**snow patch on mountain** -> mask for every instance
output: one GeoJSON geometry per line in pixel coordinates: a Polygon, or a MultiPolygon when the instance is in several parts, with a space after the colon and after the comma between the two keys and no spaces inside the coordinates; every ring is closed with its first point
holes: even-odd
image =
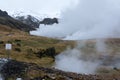
{"type": "Polygon", "coordinates": [[[24,16],[26,19],[28,15],[30,15],[38,19],[38,20],[42,20],[42,19],[50,17],[51,18],[55,17],[59,18],[60,17],[60,13],[53,13],[55,14],[51,13],[52,14],[48,13],[50,14],[46,13],[44,13],[40,12],[42,13],[31,11],[26,11],[22,10],[24,11],[8,11],[8,14],[11,16],[15,18],[15,17],[20,16],[24,16]]]}

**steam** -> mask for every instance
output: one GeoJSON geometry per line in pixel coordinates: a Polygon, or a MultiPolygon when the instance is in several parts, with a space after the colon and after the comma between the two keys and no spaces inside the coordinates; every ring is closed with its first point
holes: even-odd
{"type": "Polygon", "coordinates": [[[95,69],[99,66],[99,62],[94,62],[86,60],[81,59],[82,52],[81,54],[80,50],[76,49],[69,49],[67,50],[66,51],[61,53],[60,55],[56,56],[56,63],[55,67],[58,69],[66,71],[74,72],[79,73],[90,74],[95,73],[95,69]]]}
{"type": "Polygon", "coordinates": [[[120,22],[120,10],[119,12],[120,6],[120,1],[118,0],[79,0],[79,4],[76,5],[76,7],[71,7],[70,5],[70,8],[64,12],[63,12],[61,16],[60,23],[57,25],[48,26],[40,25],[40,28],[36,31],[32,31],[31,34],[36,35],[51,37],[56,38],[61,38],[67,40],[76,40],[85,39],[102,38],[107,38],[105,37],[113,38],[120,37],[120,28],[119,30],[120,22]]]}
{"type": "Polygon", "coordinates": [[[80,73],[87,74],[93,74],[97,73],[97,72],[100,68],[104,66],[105,67],[113,69],[115,67],[120,68],[120,63],[119,65],[120,58],[114,57],[118,55],[114,54],[114,56],[111,56],[111,53],[110,53],[108,48],[105,42],[107,41],[104,39],[98,39],[94,41],[97,41],[93,43],[94,42],[89,42],[86,40],[78,42],[78,45],[74,48],[73,49],[69,48],[67,50],[56,56],[55,68],[65,71],[80,73]]]}
{"type": "Polygon", "coordinates": [[[57,25],[47,26],[41,25],[40,28],[35,31],[31,32],[31,34],[36,35],[51,37],[56,38],[60,38],[66,40],[85,40],[82,42],[78,42],[78,44],[75,48],[71,49],[72,48],[68,49],[60,54],[56,56],[56,62],[55,67],[62,70],[67,71],[81,73],[89,74],[96,73],[96,70],[101,66],[115,67],[114,66],[120,67],[120,63],[119,65],[118,62],[120,59],[118,61],[117,59],[115,53],[113,56],[112,53],[114,52],[110,52],[110,50],[106,44],[104,39],[102,38],[120,38],[120,28],[119,30],[120,24],[120,1],[118,0],[79,0],[79,3],[75,6],[77,7],[73,7],[62,13],[61,19],[59,21],[61,22],[57,25]],[[97,43],[90,44],[86,41],[84,41],[88,39],[97,39],[96,42],[97,43]],[[109,56],[112,55],[111,57],[109,56]]]}

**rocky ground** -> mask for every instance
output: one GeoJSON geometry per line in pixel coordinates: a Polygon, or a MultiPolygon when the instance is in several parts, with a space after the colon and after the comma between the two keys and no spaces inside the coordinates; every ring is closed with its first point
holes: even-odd
{"type": "Polygon", "coordinates": [[[35,64],[31,63],[26,63],[13,60],[11,60],[6,64],[4,65],[2,70],[1,71],[1,72],[6,79],[4,80],[14,80],[19,77],[20,77],[24,80],[120,80],[120,70],[116,71],[119,73],[115,74],[98,74],[94,75],[90,74],[89,75],[83,74],[79,74],[70,72],[66,72],[53,68],[49,68],[41,67],[35,64]]]}

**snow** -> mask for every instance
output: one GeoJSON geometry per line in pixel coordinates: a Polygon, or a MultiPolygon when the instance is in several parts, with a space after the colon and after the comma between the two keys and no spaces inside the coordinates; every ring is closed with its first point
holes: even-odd
{"type": "Polygon", "coordinates": [[[54,13],[50,14],[46,13],[41,13],[30,11],[8,11],[8,14],[13,17],[16,18],[14,17],[20,16],[24,16],[26,19],[28,15],[30,15],[34,17],[39,20],[43,20],[41,19],[49,17],[51,18],[55,17],[59,18],[60,17],[60,13],[56,13],[52,14],[54,13]]]}

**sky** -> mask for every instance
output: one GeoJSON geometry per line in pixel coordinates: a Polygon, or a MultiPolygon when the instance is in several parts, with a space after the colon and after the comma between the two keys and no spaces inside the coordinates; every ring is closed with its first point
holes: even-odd
{"type": "Polygon", "coordinates": [[[31,11],[35,13],[52,14],[50,15],[54,14],[53,15],[57,13],[60,13],[71,6],[71,3],[73,7],[78,1],[79,0],[0,0],[0,9],[7,11],[10,13],[12,13],[16,11],[31,11]]]}

